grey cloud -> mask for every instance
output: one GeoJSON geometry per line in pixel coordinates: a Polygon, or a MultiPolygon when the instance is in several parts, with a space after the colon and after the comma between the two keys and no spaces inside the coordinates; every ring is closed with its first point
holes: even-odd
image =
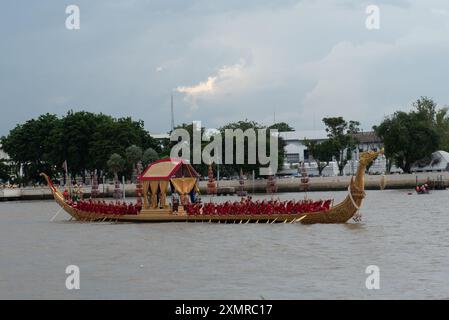
{"type": "Polygon", "coordinates": [[[449,23],[444,13],[449,7],[446,1],[293,1],[161,1],[77,1],[81,10],[81,31],[69,31],[64,28],[66,1],[41,1],[37,3],[19,0],[3,5],[0,22],[0,69],[0,109],[0,135],[5,133],[17,123],[45,112],[63,114],[69,109],[81,109],[143,119],[151,132],[163,132],[169,129],[170,94],[180,86],[190,87],[206,80],[221,68],[245,62],[238,77],[230,77],[222,81],[216,94],[197,96],[198,110],[192,113],[183,93],[175,92],[175,115],[177,123],[200,119],[208,127],[217,127],[225,122],[248,118],[270,123],[275,111],[277,120],[289,122],[298,129],[317,129],[321,117],[340,113],[360,121],[367,128],[398,107],[406,107],[411,100],[421,95],[430,95],[442,104],[447,104],[449,99],[444,80],[449,71],[447,66],[449,23]],[[366,3],[381,6],[381,30],[368,32],[364,26],[366,3]]]}

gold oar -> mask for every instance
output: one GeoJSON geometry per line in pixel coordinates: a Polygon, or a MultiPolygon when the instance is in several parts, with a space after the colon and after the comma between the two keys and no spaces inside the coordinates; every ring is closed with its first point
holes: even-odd
{"type": "Polygon", "coordinates": [[[295,224],[297,222],[299,222],[306,218],[308,216],[306,215],[303,216],[295,220],[295,224]]]}
{"type": "Polygon", "coordinates": [[[51,222],[54,221],[54,220],[59,214],[62,210],[63,209],[61,206],[60,208],[56,213],[50,220],[51,222]]]}

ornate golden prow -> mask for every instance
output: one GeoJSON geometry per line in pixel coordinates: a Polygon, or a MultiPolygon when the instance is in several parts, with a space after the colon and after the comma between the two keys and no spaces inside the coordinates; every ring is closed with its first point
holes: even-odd
{"type": "Polygon", "coordinates": [[[57,192],[57,190],[54,186],[52,181],[48,175],[44,173],[40,173],[40,177],[41,175],[46,181],[48,186],[51,190],[53,194],[56,192],[57,192]]]}
{"type": "Polygon", "coordinates": [[[371,150],[361,153],[359,159],[359,163],[357,171],[355,177],[356,178],[352,177],[348,190],[349,194],[348,196],[357,212],[362,204],[362,202],[365,197],[365,173],[366,169],[378,156],[384,152],[383,148],[379,151],[373,151],[371,150]]]}
{"type": "Polygon", "coordinates": [[[359,163],[355,178],[351,183],[351,189],[356,190],[363,191],[365,186],[365,173],[367,166],[371,164],[379,155],[379,154],[383,154],[383,148],[379,151],[372,151],[372,150],[364,152],[361,153],[359,159],[359,163]]]}
{"type": "Polygon", "coordinates": [[[341,202],[332,207],[330,210],[316,213],[308,214],[301,222],[305,224],[318,223],[344,223],[353,218],[358,222],[360,218],[358,212],[362,204],[362,202],[365,197],[365,172],[368,165],[377,158],[379,154],[383,153],[383,149],[377,152],[373,151],[362,152],[360,155],[359,165],[355,177],[352,177],[348,188],[348,196],[341,202]]]}

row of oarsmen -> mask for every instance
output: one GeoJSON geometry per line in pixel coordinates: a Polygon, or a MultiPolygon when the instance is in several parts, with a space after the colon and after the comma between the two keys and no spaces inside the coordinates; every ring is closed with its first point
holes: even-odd
{"type": "Polygon", "coordinates": [[[296,214],[329,210],[333,201],[334,200],[321,200],[317,201],[307,200],[296,201],[292,200],[288,201],[272,200],[257,201],[245,200],[232,202],[228,201],[224,203],[217,204],[211,202],[203,204],[199,203],[188,204],[186,207],[187,214],[192,215],[212,215],[216,214],[221,215],[242,215],[271,214],[296,214]]]}
{"type": "Polygon", "coordinates": [[[132,215],[136,215],[140,212],[141,208],[141,204],[137,204],[122,202],[118,201],[114,203],[110,202],[108,203],[105,201],[98,201],[90,199],[87,201],[80,200],[72,204],[72,207],[87,212],[91,212],[103,214],[119,215],[123,215],[127,214],[132,215]]]}

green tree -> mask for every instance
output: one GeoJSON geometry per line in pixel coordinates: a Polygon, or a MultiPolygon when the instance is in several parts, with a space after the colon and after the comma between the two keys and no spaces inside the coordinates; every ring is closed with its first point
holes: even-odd
{"type": "Polygon", "coordinates": [[[133,183],[136,182],[137,176],[137,163],[142,160],[142,154],[143,156],[142,148],[139,147],[135,145],[132,145],[125,150],[125,151],[128,167],[130,167],[132,173],[131,176],[131,180],[133,183]]]}
{"type": "Polygon", "coordinates": [[[385,153],[386,157],[392,159],[395,164],[401,168],[404,172],[409,173],[413,163],[423,158],[427,157],[438,148],[440,137],[434,126],[429,126],[428,119],[424,118],[422,113],[413,111],[409,113],[398,111],[392,116],[386,119],[378,126],[373,127],[377,135],[383,140],[385,147],[385,153]]]}
{"type": "Polygon", "coordinates": [[[320,176],[322,175],[322,171],[327,167],[335,154],[335,147],[333,143],[329,140],[321,142],[305,140],[305,144],[307,147],[310,154],[313,157],[317,164],[318,171],[320,176]]]}
{"type": "MultiPolygon", "coordinates": [[[[25,181],[35,180],[39,180],[39,173],[43,171],[47,172],[51,174],[55,172],[55,168],[52,162],[52,158],[54,145],[53,141],[52,132],[58,125],[59,120],[55,115],[49,114],[44,114],[35,119],[28,120],[23,124],[19,124],[9,132],[8,136],[2,137],[1,142],[2,148],[9,156],[14,168],[18,169],[22,166],[25,181]]],[[[14,175],[18,175],[17,171],[14,175]]]]}
{"type": "Polygon", "coordinates": [[[421,97],[412,104],[413,109],[409,112],[399,111],[383,120],[381,124],[373,127],[379,137],[383,139],[385,147],[385,154],[390,162],[395,164],[405,172],[409,172],[413,163],[422,159],[429,158],[432,152],[441,149],[449,151],[449,118],[447,114],[448,108],[442,108],[438,110],[438,106],[431,98],[425,97],[421,97]]]}
{"type": "Polygon", "coordinates": [[[107,165],[110,171],[116,176],[124,169],[125,164],[125,160],[119,154],[115,153],[113,154],[112,154],[107,162],[107,165]]]}
{"type": "MultiPolygon", "coordinates": [[[[57,172],[62,173],[62,162],[67,161],[70,172],[73,176],[77,174],[83,175],[86,170],[92,171],[96,169],[104,171],[108,171],[107,162],[111,154],[116,153],[125,156],[127,147],[134,145],[142,149],[153,148],[158,151],[160,147],[155,139],[145,130],[143,121],[135,121],[128,117],[117,119],[107,115],[82,111],[78,112],[70,111],[64,117],[59,118],[55,115],[49,114],[41,115],[36,119],[32,119],[22,124],[18,124],[7,136],[1,138],[2,147],[9,155],[14,168],[23,168],[25,181],[35,181],[40,179],[39,173],[43,171],[55,176],[57,172]]],[[[132,172],[130,166],[125,170],[128,175],[132,172]]]]}
{"type": "MultiPolygon", "coordinates": [[[[267,127],[250,120],[246,119],[236,122],[231,122],[218,129],[218,132],[213,133],[207,132],[205,128],[193,128],[193,124],[183,124],[177,127],[177,129],[181,128],[186,130],[190,136],[190,161],[193,163],[193,136],[194,130],[197,130],[196,134],[200,134],[204,136],[207,134],[213,136],[218,134],[221,135],[222,145],[220,159],[223,164],[220,167],[220,176],[233,176],[239,174],[240,169],[247,173],[254,170],[257,175],[261,164],[257,158],[255,164],[248,164],[248,139],[245,138],[243,149],[244,164],[239,164],[235,163],[237,149],[236,148],[235,138],[234,140],[233,149],[233,154],[234,164],[224,164],[225,158],[225,131],[228,129],[235,130],[239,129],[243,132],[249,129],[254,129],[256,132],[256,153],[258,146],[258,129],[266,129],[266,139],[267,143],[266,148],[266,153],[270,152],[270,132],[267,127]]],[[[276,152],[278,156],[278,168],[282,167],[284,159],[284,153],[285,141],[279,137],[278,144],[278,150],[276,152]]],[[[208,172],[208,165],[202,163],[202,164],[192,164],[197,172],[203,176],[206,176],[208,172]]],[[[210,143],[210,141],[201,141],[201,151],[203,151],[204,147],[210,143]]],[[[176,141],[171,143],[172,148],[177,143],[176,141]]]]}
{"type": "Polygon", "coordinates": [[[111,117],[102,114],[98,115],[88,112],[77,112],[69,111],[66,116],[59,121],[58,126],[52,131],[52,137],[54,144],[53,152],[51,161],[60,168],[63,162],[67,161],[69,170],[73,176],[80,174],[84,175],[85,170],[92,170],[96,168],[92,164],[97,160],[89,150],[95,136],[98,126],[107,121],[113,122],[111,117]]]}
{"type": "Polygon", "coordinates": [[[4,161],[0,160],[0,182],[7,182],[10,178],[10,168],[4,161]]]}
{"type": "Polygon", "coordinates": [[[280,123],[276,123],[268,127],[270,129],[277,129],[279,133],[280,132],[287,132],[294,131],[294,129],[288,124],[284,122],[278,122],[280,123]]]}
{"type": "Polygon", "coordinates": [[[125,157],[127,147],[133,145],[137,146],[144,150],[151,147],[156,150],[160,149],[157,143],[144,128],[144,125],[142,121],[134,121],[130,118],[121,118],[119,119],[108,119],[100,123],[92,137],[92,140],[88,150],[92,158],[91,167],[102,170],[106,170],[106,164],[107,160],[112,153],[117,153],[125,157]]]}
{"type": "Polygon", "coordinates": [[[143,154],[142,158],[142,162],[145,167],[149,165],[150,163],[154,162],[159,159],[159,156],[157,152],[152,148],[147,148],[143,154]]]}
{"type": "Polygon", "coordinates": [[[332,148],[339,169],[340,175],[343,175],[343,170],[348,161],[352,158],[352,153],[355,148],[357,144],[357,140],[353,137],[355,133],[359,132],[359,127],[360,123],[356,121],[352,121],[347,122],[341,117],[331,117],[329,118],[323,118],[323,121],[326,126],[326,131],[328,134],[329,142],[332,146],[331,150],[332,148]]]}
{"type": "Polygon", "coordinates": [[[137,163],[137,162],[142,160],[142,154],[143,156],[142,148],[139,147],[135,145],[131,145],[125,150],[126,158],[130,164],[131,163],[134,167],[137,163]]]}
{"type": "Polygon", "coordinates": [[[449,120],[448,111],[449,109],[445,107],[437,111],[435,118],[435,122],[437,132],[440,134],[440,144],[439,149],[449,152],[449,120]]]}
{"type": "Polygon", "coordinates": [[[423,96],[422,96],[412,103],[412,105],[416,110],[416,112],[421,115],[420,116],[421,121],[426,121],[430,124],[434,123],[437,111],[436,112],[437,106],[437,104],[430,98],[423,96]]]}
{"type": "MultiPolygon", "coordinates": [[[[275,124],[270,127],[265,126],[250,120],[246,119],[243,121],[233,122],[229,123],[219,129],[223,138],[223,153],[225,150],[225,130],[230,129],[235,130],[239,129],[244,132],[249,129],[255,130],[256,134],[256,151],[258,154],[259,144],[259,138],[258,129],[266,129],[266,144],[265,149],[267,153],[271,152],[270,147],[270,135],[273,133],[269,130],[276,130],[278,127],[287,130],[283,123],[275,124]]],[[[245,164],[240,164],[224,165],[220,167],[220,171],[225,175],[238,175],[241,169],[247,173],[254,171],[257,176],[259,173],[259,168],[263,166],[257,157],[255,164],[248,164],[248,139],[245,139],[244,144],[244,156],[245,164]]],[[[272,152],[277,152],[278,168],[282,168],[285,156],[285,141],[278,135],[278,149],[272,152]]],[[[236,145],[234,139],[233,158],[235,162],[237,154],[236,145]]]]}

